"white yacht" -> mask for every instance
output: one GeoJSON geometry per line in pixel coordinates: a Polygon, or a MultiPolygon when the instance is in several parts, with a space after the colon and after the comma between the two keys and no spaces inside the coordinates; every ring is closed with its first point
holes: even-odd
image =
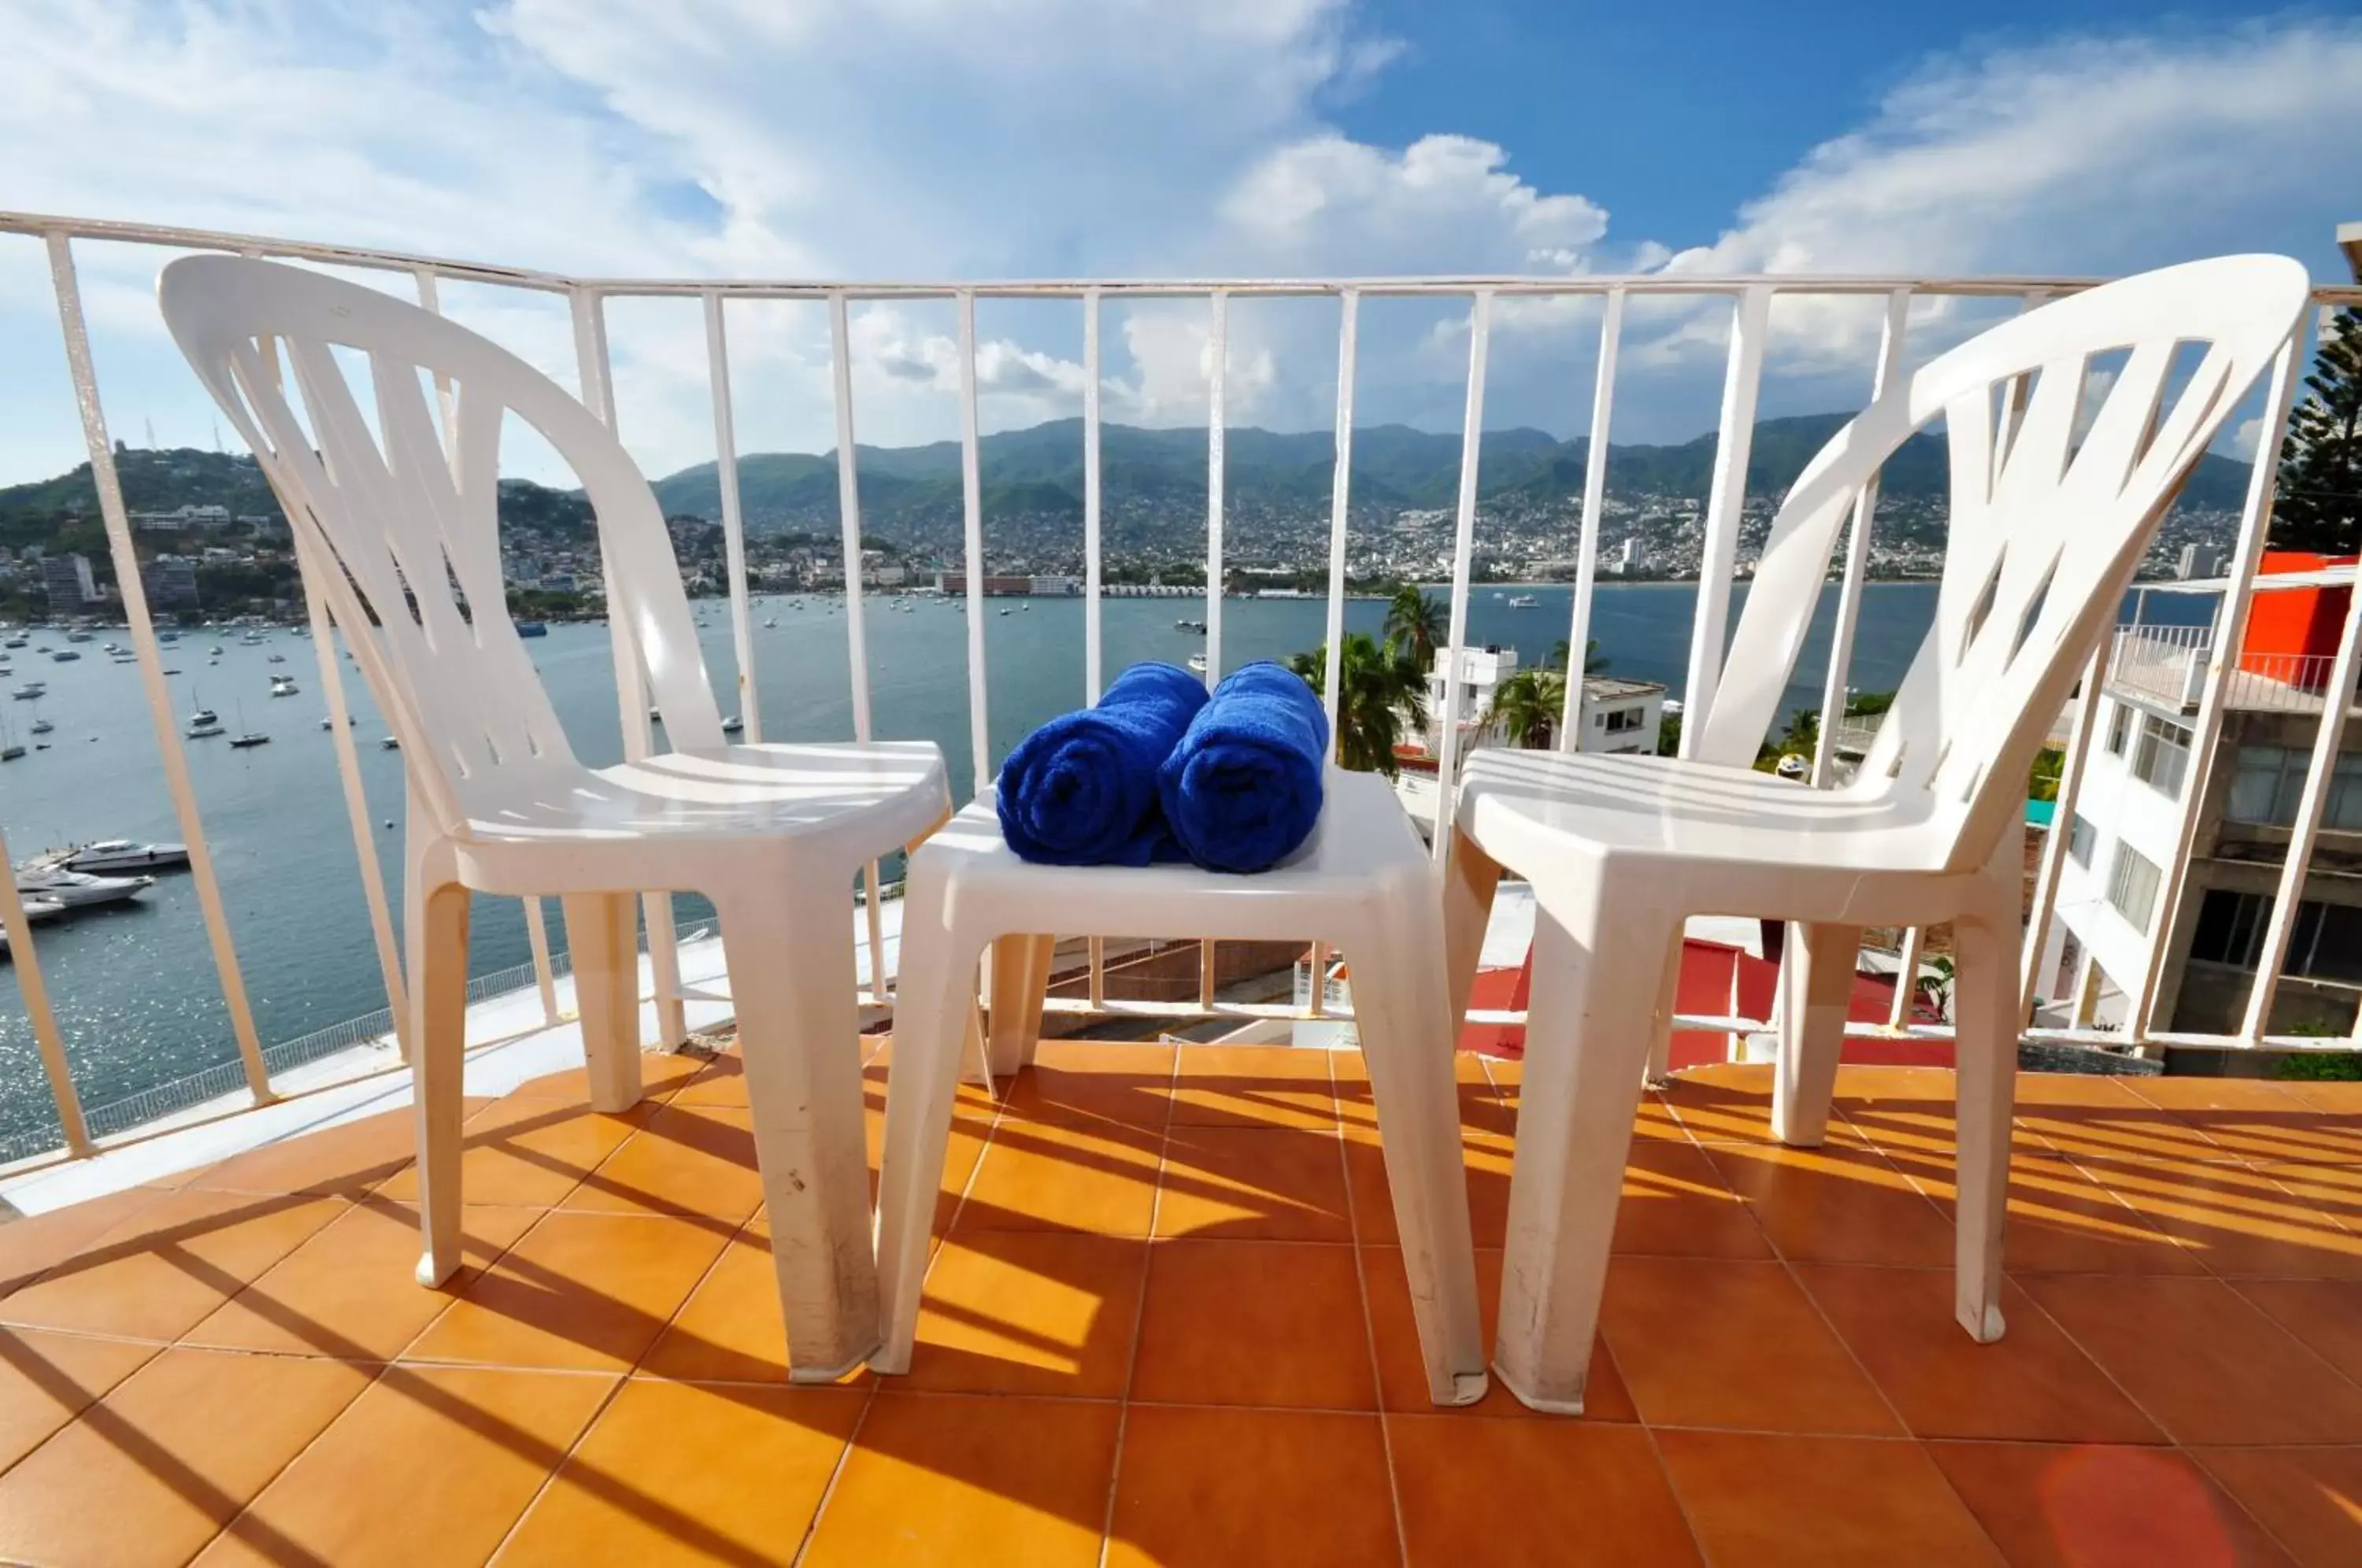
{"type": "Polygon", "coordinates": [[[274,698],[292,696],[298,694],[299,690],[292,676],[275,675],[270,678],[270,695],[274,698]]]}
{"type": "Polygon", "coordinates": [[[53,900],[68,908],[91,907],[131,899],[153,886],[154,878],[144,875],[126,878],[105,877],[71,869],[53,862],[38,862],[17,869],[17,881],[20,895],[53,900]]]}
{"type": "Polygon", "coordinates": [[[1539,603],[1538,596],[1530,594],[1510,596],[1507,602],[1508,607],[1512,609],[1522,609],[1537,607],[1539,603]]]}
{"type": "Polygon", "coordinates": [[[183,845],[173,843],[138,843],[123,839],[105,839],[82,845],[61,857],[60,864],[72,870],[103,874],[149,871],[187,865],[188,852],[183,845]]]}
{"type": "Polygon", "coordinates": [[[46,687],[44,683],[36,681],[28,683],[14,689],[11,694],[14,699],[21,701],[37,700],[46,694],[46,687]]]}
{"type": "Polygon", "coordinates": [[[1186,660],[1188,668],[1195,673],[1203,674],[1209,670],[1209,658],[1204,653],[1191,653],[1186,660]]]}
{"type": "Polygon", "coordinates": [[[43,717],[37,716],[35,720],[28,727],[30,733],[37,735],[53,733],[56,727],[53,723],[43,717]]]}
{"type": "Polygon", "coordinates": [[[724,734],[734,734],[742,733],[745,727],[744,721],[739,715],[733,714],[723,719],[721,728],[724,734]]]}

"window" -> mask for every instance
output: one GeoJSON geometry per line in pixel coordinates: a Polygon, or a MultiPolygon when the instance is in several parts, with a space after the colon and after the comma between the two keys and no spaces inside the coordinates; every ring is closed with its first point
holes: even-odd
{"type": "Polygon", "coordinates": [[[2079,813],[2072,813],[2070,819],[2067,848],[2067,853],[2075,863],[2089,868],[2096,840],[2096,831],[2089,822],[2079,813]]]}
{"type": "Polygon", "coordinates": [[[1643,726],[1646,710],[1640,706],[1609,712],[1605,715],[1606,733],[1617,734],[1638,730],[1643,726]]]}
{"type": "MultiPolygon", "coordinates": [[[[2287,826],[2296,822],[2312,754],[2308,747],[2241,746],[2237,754],[2227,814],[2232,821],[2245,823],[2287,826]]],[[[2332,772],[2321,824],[2328,832],[2362,832],[2362,753],[2342,753],[2332,772]]]]}
{"type": "Polygon", "coordinates": [[[2143,715],[2132,757],[2131,771],[2136,777],[2169,798],[2179,799],[2187,771],[2190,754],[2191,731],[2153,715],[2143,715]]]}
{"type": "Polygon", "coordinates": [[[2282,973],[2345,983],[2362,983],[2362,907],[2309,902],[2301,904],[2282,973]]]}
{"type": "Polygon", "coordinates": [[[2159,867],[2126,845],[2118,844],[2108,889],[2108,901],[2138,929],[2147,932],[2152,916],[2160,878],[2159,867]]]}
{"type": "Polygon", "coordinates": [[[2333,772],[2323,814],[2323,827],[2335,831],[2362,832],[2362,753],[2341,754],[2333,772]]]}
{"type": "Polygon", "coordinates": [[[2106,748],[2111,755],[2123,756],[2125,750],[2132,721],[2132,711],[2128,705],[2119,701],[2112,704],[2112,717],[2106,748]]]}
{"type": "MultiPolygon", "coordinates": [[[[2282,975],[2362,985],[2362,907],[2307,900],[2299,904],[2281,971],[2282,975]]],[[[2250,970],[2257,966],[2274,900],[2266,895],[2215,889],[2205,893],[2192,936],[2190,955],[2195,961],[2217,963],[2250,970]]]]}
{"type": "Polygon", "coordinates": [[[2284,825],[2294,822],[2308,759],[2304,753],[2283,747],[2243,745],[2237,750],[2227,814],[2232,821],[2246,823],[2284,825]]]}
{"type": "Polygon", "coordinates": [[[2189,955],[2194,960],[2252,969],[2256,963],[2272,900],[2265,896],[2211,888],[2202,897],[2189,955]]]}

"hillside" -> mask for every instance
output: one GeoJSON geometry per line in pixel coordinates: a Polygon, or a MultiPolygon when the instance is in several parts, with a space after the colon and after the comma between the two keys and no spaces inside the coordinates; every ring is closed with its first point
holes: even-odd
{"type": "MultiPolygon", "coordinates": [[[[1081,432],[1079,420],[1065,420],[985,436],[978,454],[988,512],[1081,513],[1081,432]]],[[[1459,436],[1381,425],[1354,432],[1352,495],[1357,507],[1384,510],[1443,508],[1453,504],[1458,486],[1459,436]]],[[[1283,433],[1240,427],[1226,433],[1226,476],[1233,507],[1283,510],[1327,503],[1335,451],[1329,432],[1283,433]]],[[[1110,424],[1102,432],[1102,492],[1110,509],[1145,502],[1203,506],[1207,459],[1204,429],[1150,429],[1110,424]]],[[[960,505],[960,447],[943,441],[915,447],[857,447],[864,522],[885,528],[955,513],[960,505]]],[[[1520,428],[1485,433],[1480,452],[1480,497],[1492,502],[1545,507],[1573,502],[1583,492],[1588,442],[1520,428]]],[[[769,453],[740,458],[740,498],[750,527],[781,527],[833,511],[837,502],[833,455],[769,453]]],[[[1678,445],[1611,445],[1607,477],[1611,494],[1703,499],[1710,487],[1716,439],[1709,432],[1678,445]]],[[[1756,426],[1747,481],[1749,495],[1779,495],[1849,415],[1828,414],[1765,420],[1756,426]]],[[[1948,480],[1942,437],[1923,434],[1905,444],[1886,466],[1882,487],[1895,499],[1941,500],[1948,480]]],[[[2187,505],[2207,510],[2236,508],[2246,486],[2247,466],[2212,454],[2203,459],[2184,497],[2187,505]]],[[[666,513],[719,516],[715,468],[710,462],[681,470],[655,482],[666,513]]]]}
{"type": "MultiPolygon", "coordinates": [[[[1102,431],[1103,487],[1114,545],[1152,536],[1170,511],[1203,508],[1207,442],[1203,428],[1151,429],[1111,424],[1102,431]]],[[[857,447],[864,523],[882,536],[922,547],[951,541],[961,512],[960,447],[949,441],[908,447],[857,447]]],[[[1227,432],[1228,498],[1248,543],[1256,513],[1304,514],[1327,506],[1334,461],[1329,432],[1281,433],[1243,426],[1227,432]]],[[[1081,422],[1064,420],[985,436],[980,452],[987,513],[997,516],[1080,517],[1081,422]]],[[[128,506],[138,512],[210,503],[237,514],[278,515],[276,503],[251,458],[191,449],[118,449],[116,462],[128,506]]],[[[1451,507],[1458,487],[1459,436],[1387,425],[1355,431],[1352,494],[1357,510],[1384,512],[1451,507]]],[[[1520,427],[1485,433],[1480,456],[1480,496],[1496,508],[1553,509],[1573,502],[1582,493],[1588,442],[1520,427]]],[[[751,532],[834,527],[838,501],[833,455],[760,452],[739,459],[741,498],[751,532]]],[[[103,549],[88,463],[54,478],[0,489],[0,545],[103,549]]],[[[1608,490],[1615,495],[1704,499],[1710,485],[1716,437],[1710,433],[1679,444],[1611,447],[1608,490]]],[[[1764,420],[1755,429],[1747,486],[1751,495],[1778,495],[1848,416],[1831,414],[1764,420]]],[[[523,480],[502,481],[501,508],[503,522],[579,537],[589,525],[580,495],[523,480]]],[[[1895,500],[1940,500],[1948,480],[1941,437],[1919,435],[1887,463],[1882,488],[1895,500]]],[[[654,481],[664,513],[719,518],[715,466],[707,462],[654,481]]],[[[2246,486],[2246,466],[2212,454],[2203,459],[2183,499],[2202,510],[2236,508],[2246,486]]]]}

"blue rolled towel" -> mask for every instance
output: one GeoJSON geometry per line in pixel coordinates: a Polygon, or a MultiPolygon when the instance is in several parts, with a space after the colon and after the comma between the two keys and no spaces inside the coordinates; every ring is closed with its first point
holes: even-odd
{"type": "Polygon", "coordinates": [[[1126,669],[1109,686],[1096,707],[1063,714],[1036,728],[1015,747],[1003,765],[998,784],[997,808],[1005,840],[1022,859],[1046,864],[1147,866],[1153,859],[1175,857],[1160,800],[1158,770],[1209,699],[1201,679],[1168,663],[1142,663],[1126,669]]]}
{"type": "Polygon", "coordinates": [[[1249,873],[1267,869],[1296,851],[1314,828],[1321,808],[1329,726],[1319,698],[1304,679],[1280,665],[1264,660],[1243,667],[1223,679],[1164,765],[1159,780],[1165,816],[1184,852],[1198,865],[1211,870],[1249,873]]]}

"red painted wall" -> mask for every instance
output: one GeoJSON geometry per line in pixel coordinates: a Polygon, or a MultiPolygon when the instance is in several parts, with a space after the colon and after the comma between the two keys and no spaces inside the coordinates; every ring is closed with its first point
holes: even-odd
{"type": "MultiPolygon", "coordinates": [[[[2268,674],[2278,673],[2270,662],[2274,656],[2334,657],[2352,591],[2349,587],[2293,589],[2281,591],[2258,591],[2253,598],[2241,646],[2242,668],[2268,674]]],[[[2267,551],[2260,559],[2259,576],[2319,570],[2328,567],[2354,564],[2356,557],[2334,558],[2295,551],[2267,551]]]]}
{"type": "MultiPolygon", "coordinates": [[[[1697,940],[1685,940],[1676,1008],[1689,1013],[1768,1018],[1778,977],[1778,966],[1733,947],[1697,940]]],[[[1848,1040],[1842,1053],[1843,1061],[1859,1064],[1950,1066],[1952,1057],[1949,1043],[1904,1038],[1892,1041],[1848,1040]]],[[[1529,1005],[1531,985],[1531,952],[1521,968],[1482,971],[1477,977],[1471,1007],[1488,1010],[1522,1010],[1529,1005]]],[[[1672,1041],[1671,1065],[1677,1068],[1728,1060],[1728,1036],[1708,1032],[1679,1031],[1672,1041]]],[[[1893,981],[1857,975],[1848,1017],[1857,1021],[1883,1021],[1892,1010],[1893,981]]],[[[1522,1055],[1524,1030],[1518,1026],[1470,1025],[1462,1032],[1462,1049],[1514,1058],[1522,1055]]]]}

